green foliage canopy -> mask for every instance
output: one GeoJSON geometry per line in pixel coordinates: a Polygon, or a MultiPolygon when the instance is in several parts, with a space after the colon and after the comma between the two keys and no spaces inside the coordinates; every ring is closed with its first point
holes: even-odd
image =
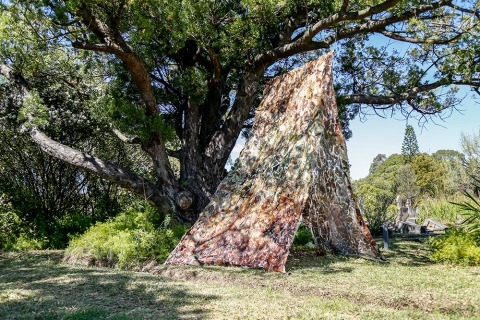
{"type": "Polygon", "coordinates": [[[443,164],[446,174],[444,180],[444,185],[446,194],[452,194],[456,192],[462,191],[467,188],[470,180],[468,176],[467,171],[465,167],[466,162],[465,155],[457,151],[451,150],[439,150],[431,155],[435,158],[435,159],[443,164]]]}
{"type": "Polygon", "coordinates": [[[418,155],[412,159],[411,166],[415,172],[417,179],[416,183],[419,189],[421,194],[434,196],[443,193],[444,189],[445,170],[443,164],[437,161],[431,156],[425,153],[423,153],[418,155]]]}
{"type": "Polygon", "coordinates": [[[413,204],[415,201],[420,192],[419,188],[417,184],[418,179],[414,169],[413,169],[411,165],[407,164],[398,168],[397,175],[395,181],[395,185],[398,196],[400,196],[403,201],[409,199],[413,204]]]}
{"type": "Polygon", "coordinates": [[[480,130],[470,134],[462,133],[461,138],[461,142],[462,150],[465,155],[465,169],[467,174],[469,177],[470,184],[475,182],[471,177],[480,177],[480,130]]]}
{"type": "MultiPolygon", "coordinates": [[[[96,121],[100,130],[112,130],[122,143],[135,143],[151,159],[152,175],[132,174],[108,156],[108,166],[95,147],[73,146],[94,153],[80,164],[78,156],[61,157],[58,145],[43,146],[50,154],[119,184],[142,196],[146,191],[139,187],[147,180],[149,200],[162,210],[175,210],[175,195],[182,191],[192,192],[196,198],[194,212],[200,211],[225,174],[224,167],[239,135],[248,132],[265,83],[271,78],[300,65],[332,49],[336,49],[335,79],[343,128],[348,137],[348,121],[368,107],[380,112],[399,113],[409,117],[415,109],[419,118],[433,116],[459,103],[457,86],[470,86],[477,93],[479,86],[479,5],[478,1],[421,1],[413,0],[391,1],[299,0],[269,1],[244,0],[222,1],[113,0],[108,2],[96,0],[12,0],[0,2],[0,63],[3,82],[15,83],[16,104],[24,104],[22,125],[31,133],[49,127],[49,113],[63,114],[61,104],[51,102],[66,93],[80,97],[83,112],[95,121],[83,122],[88,128],[96,121]],[[399,51],[389,47],[391,39],[409,45],[408,49],[399,51]],[[174,175],[169,156],[176,158],[180,169],[179,175],[174,175]],[[42,89],[43,82],[57,88],[48,92],[42,89]],[[92,163],[107,166],[113,170],[101,170],[92,163]],[[434,91],[442,88],[443,95],[434,91]]],[[[82,118],[72,113],[70,120],[82,118]]],[[[69,141],[54,138],[64,144],[69,141]]]]}
{"type": "Polygon", "coordinates": [[[378,154],[373,160],[371,165],[369,169],[369,174],[373,173],[378,167],[381,163],[383,163],[386,159],[387,158],[385,154],[378,154]]]}

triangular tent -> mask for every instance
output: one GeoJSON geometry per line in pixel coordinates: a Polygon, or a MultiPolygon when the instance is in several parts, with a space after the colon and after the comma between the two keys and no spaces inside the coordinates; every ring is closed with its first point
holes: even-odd
{"type": "Polygon", "coordinates": [[[285,272],[285,265],[300,218],[311,228],[316,245],[325,251],[384,260],[361,216],[351,188],[346,148],[338,117],[332,77],[332,52],[314,61],[274,79],[264,91],[264,97],[255,114],[255,122],[251,135],[234,167],[220,184],[210,203],[202,212],[199,219],[185,235],[167,260],[165,264],[226,265],[256,267],[279,272],[285,272]]]}

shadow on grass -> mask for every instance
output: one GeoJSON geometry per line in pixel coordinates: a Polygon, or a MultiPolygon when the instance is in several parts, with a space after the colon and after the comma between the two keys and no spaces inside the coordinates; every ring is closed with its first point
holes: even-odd
{"type": "MultiPolygon", "coordinates": [[[[321,274],[341,274],[352,273],[358,266],[355,260],[365,260],[359,257],[353,257],[343,256],[339,254],[328,254],[324,255],[319,253],[317,248],[303,247],[293,247],[287,260],[286,269],[287,274],[294,272],[321,274]]],[[[380,262],[372,261],[371,263],[380,265],[386,268],[397,265],[422,267],[434,264],[428,257],[430,252],[426,243],[429,238],[424,236],[420,237],[396,237],[391,239],[390,250],[382,252],[387,259],[387,264],[380,262]]],[[[249,269],[240,267],[210,266],[199,267],[185,266],[170,266],[161,274],[169,278],[182,279],[190,279],[195,278],[209,280],[215,279],[221,281],[231,278],[238,280],[242,275],[255,280],[272,278],[279,274],[264,271],[260,269],[249,269]]],[[[380,248],[383,248],[383,241],[376,239],[380,248]]]]}
{"type": "Polygon", "coordinates": [[[91,268],[76,266],[67,266],[61,263],[62,252],[41,252],[21,254],[0,254],[0,319],[166,319],[202,319],[207,317],[208,311],[203,306],[216,296],[194,294],[182,288],[181,284],[170,279],[152,275],[97,268],[91,268]]]}
{"type": "Polygon", "coordinates": [[[291,252],[287,262],[286,268],[287,272],[299,271],[304,269],[307,270],[315,269],[315,271],[324,274],[345,273],[349,273],[353,271],[353,267],[340,266],[339,262],[344,262],[354,258],[339,255],[327,254],[328,255],[319,254],[316,249],[294,248],[291,252]]]}
{"type": "MultiPolygon", "coordinates": [[[[383,252],[387,259],[397,264],[405,266],[414,266],[418,267],[427,266],[434,264],[429,258],[430,251],[428,250],[427,245],[429,238],[424,236],[411,237],[404,237],[398,236],[392,238],[389,246],[390,250],[383,252]]],[[[379,246],[383,247],[383,242],[379,242],[379,246]]]]}
{"type": "MultiPolygon", "coordinates": [[[[414,266],[420,267],[435,264],[428,257],[430,253],[427,244],[429,237],[423,236],[400,236],[391,238],[390,246],[390,250],[381,250],[389,263],[384,265],[387,267],[391,265],[414,266]]],[[[299,271],[303,269],[315,269],[315,272],[319,272],[324,274],[343,273],[347,273],[352,272],[354,267],[346,266],[342,262],[352,261],[350,259],[362,259],[333,254],[329,254],[324,256],[318,255],[315,249],[298,248],[292,251],[287,262],[287,271],[299,271]]],[[[383,248],[383,241],[376,239],[380,248],[383,248]]]]}

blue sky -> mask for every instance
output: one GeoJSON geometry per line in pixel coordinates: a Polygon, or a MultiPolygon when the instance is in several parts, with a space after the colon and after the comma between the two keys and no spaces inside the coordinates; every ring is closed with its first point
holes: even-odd
{"type": "MultiPolygon", "coordinates": [[[[406,123],[405,118],[383,118],[372,115],[361,121],[358,117],[350,123],[350,127],[353,132],[353,137],[347,141],[347,147],[349,159],[351,166],[351,177],[355,180],[365,177],[368,173],[371,162],[376,155],[382,153],[388,156],[394,153],[401,153],[401,149],[406,123]]],[[[459,107],[462,111],[461,113],[455,111],[447,118],[444,121],[436,120],[439,125],[430,122],[421,127],[415,119],[409,119],[407,123],[414,127],[416,133],[419,146],[421,152],[433,153],[438,150],[443,149],[449,149],[461,151],[460,144],[460,136],[462,132],[469,134],[480,131],[480,104],[467,96],[459,107]]]]}
{"type": "MultiPolygon", "coordinates": [[[[358,117],[349,124],[354,136],[347,141],[347,149],[351,167],[350,172],[352,179],[355,180],[366,177],[373,158],[380,153],[388,156],[395,153],[401,153],[401,147],[407,123],[414,127],[421,152],[433,153],[442,149],[449,149],[461,151],[460,138],[462,132],[469,134],[480,131],[480,98],[474,100],[472,91],[467,87],[462,87],[457,93],[457,98],[464,98],[461,104],[456,108],[461,111],[444,112],[448,116],[444,119],[435,118],[423,125],[419,125],[418,121],[411,118],[407,120],[399,115],[395,118],[384,118],[374,115],[369,116],[364,119],[358,117]]],[[[382,36],[378,35],[371,37],[372,43],[378,46],[392,44],[386,47],[397,50],[402,54],[411,48],[410,44],[387,40],[382,36]]]]}
{"type": "MultiPolygon", "coordinates": [[[[350,127],[353,132],[353,137],[347,141],[347,149],[351,167],[350,171],[352,179],[356,180],[366,176],[373,158],[378,154],[382,153],[388,156],[395,153],[400,153],[407,120],[399,116],[395,118],[382,118],[378,116],[372,115],[362,119],[358,117],[351,122],[350,127]]],[[[450,149],[460,151],[460,136],[462,132],[469,134],[480,131],[480,104],[472,99],[471,95],[466,97],[458,108],[462,113],[455,111],[445,120],[434,119],[437,124],[432,121],[421,127],[415,119],[409,119],[407,123],[414,127],[421,152],[433,153],[442,149],[450,149]]],[[[242,149],[246,140],[240,137],[230,157],[235,160],[242,149]]]]}
{"type": "MultiPolygon", "coordinates": [[[[407,123],[414,127],[421,152],[426,152],[430,154],[442,149],[449,149],[461,151],[460,138],[462,132],[469,134],[480,131],[480,98],[475,99],[467,86],[459,90],[457,97],[464,98],[461,104],[456,108],[461,111],[445,112],[446,116],[443,120],[436,117],[421,126],[415,118],[406,119],[400,115],[392,118],[385,118],[375,115],[364,117],[358,117],[349,123],[354,136],[347,141],[347,150],[351,167],[350,172],[353,181],[367,176],[371,162],[377,154],[384,154],[388,156],[395,153],[401,153],[401,147],[407,123]]],[[[373,35],[370,42],[378,47],[385,46],[391,50],[395,49],[401,55],[411,48],[411,44],[392,41],[380,35],[373,35]]],[[[244,138],[239,138],[231,154],[231,159],[235,160],[245,144],[244,138]]]]}

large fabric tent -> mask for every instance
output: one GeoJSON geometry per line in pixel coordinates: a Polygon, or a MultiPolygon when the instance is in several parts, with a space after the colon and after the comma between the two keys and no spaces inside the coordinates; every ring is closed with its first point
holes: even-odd
{"type": "Polygon", "coordinates": [[[262,101],[256,112],[254,125],[250,137],[233,168],[219,186],[210,203],[202,212],[199,219],[185,235],[167,260],[166,264],[221,265],[231,265],[261,268],[284,273],[287,259],[300,219],[311,229],[316,245],[324,251],[384,260],[378,248],[362,218],[351,188],[346,148],[338,117],[332,77],[332,52],[318,59],[274,79],[265,89],[262,101]]]}

